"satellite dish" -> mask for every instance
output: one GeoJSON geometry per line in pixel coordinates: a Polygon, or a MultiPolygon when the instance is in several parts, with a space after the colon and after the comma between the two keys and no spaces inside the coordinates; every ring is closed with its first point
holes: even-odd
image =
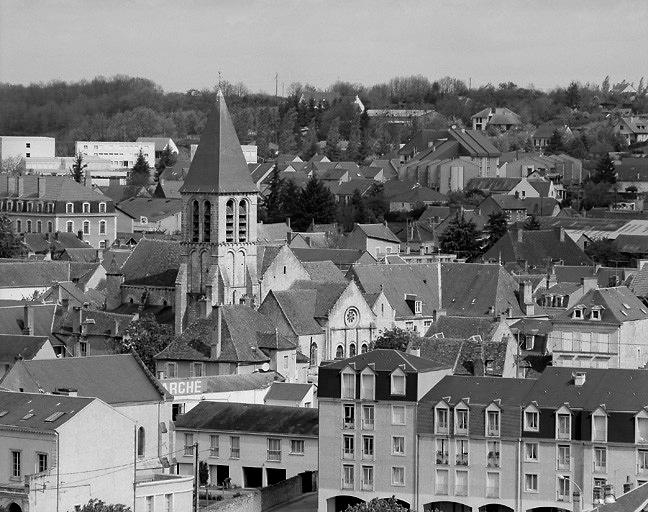
{"type": "Polygon", "coordinates": [[[266,372],[270,370],[270,366],[267,362],[262,364],[261,369],[262,371],[266,372]]]}

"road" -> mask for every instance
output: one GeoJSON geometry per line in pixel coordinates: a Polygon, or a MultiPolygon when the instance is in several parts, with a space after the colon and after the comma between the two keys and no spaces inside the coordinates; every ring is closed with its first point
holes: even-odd
{"type": "Polygon", "coordinates": [[[317,508],[317,492],[307,494],[295,501],[293,501],[287,504],[279,505],[266,512],[316,512],[317,508]]]}

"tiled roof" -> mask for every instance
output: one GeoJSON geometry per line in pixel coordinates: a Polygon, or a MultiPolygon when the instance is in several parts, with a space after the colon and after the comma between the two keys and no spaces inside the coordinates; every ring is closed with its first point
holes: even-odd
{"type": "Polygon", "coordinates": [[[45,201],[67,201],[71,199],[78,201],[100,201],[111,202],[111,198],[91,188],[78,183],[70,176],[45,176],[28,175],[19,177],[23,182],[23,193],[20,197],[16,194],[9,194],[7,188],[9,179],[15,179],[17,178],[7,176],[0,180],[0,197],[7,197],[38,198],[45,201]],[[38,191],[38,179],[44,180],[45,186],[45,190],[43,194],[39,196],[38,191]]]}
{"type": "Polygon", "coordinates": [[[386,225],[382,223],[377,223],[375,224],[357,224],[356,228],[363,232],[368,238],[387,241],[391,242],[400,243],[400,241],[386,225]]]}
{"type": "Polygon", "coordinates": [[[477,130],[461,130],[449,129],[449,136],[458,142],[470,156],[483,157],[498,157],[501,153],[490,141],[490,140],[477,130]]]}
{"type": "Polygon", "coordinates": [[[146,217],[149,222],[155,222],[176,214],[182,211],[183,205],[181,199],[150,198],[140,197],[132,197],[117,203],[116,208],[138,221],[142,217],[146,217]]]}
{"type": "Polygon", "coordinates": [[[280,308],[296,335],[300,336],[307,335],[321,334],[324,332],[322,328],[315,318],[315,307],[317,295],[316,290],[300,289],[291,289],[282,291],[271,291],[270,294],[274,296],[280,308]]]}
{"type": "Polygon", "coordinates": [[[193,193],[257,193],[257,188],[251,176],[222,93],[219,89],[215,107],[209,116],[198,146],[182,188],[182,192],[193,193]]]}
{"type": "Polygon", "coordinates": [[[331,282],[346,282],[344,276],[337,266],[332,261],[318,261],[316,262],[303,262],[302,264],[312,281],[331,282]]]}
{"type": "Polygon", "coordinates": [[[430,402],[434,403],[450,396],[450,403],[454,405],[466,397],[470,397],[470,405],[488,405],[497,399],[501,400],[501,406],[518,406],[524,403],[526,396],[535,384],[535,380],[496,377],[454,376],[445,377],[420,400],[421,403],[430,402]]]}
{"type": "Polygon", "coordinates": [[[550,320],[538,318],[522,318],[510,325],[511,331],[516,330],[523,334],[531,334],[546,335],[552,330],[552,324],[550,320]]]}
{"type": "Polygon", "coordinates": [[[2,380],[2,386],[14,390],[21,388],[29,392],[38,392],[42,390],[47,393],[51,393],[61,388],[70,388],[78,390],[79,396],[96,397],[111,405],[135,402],[158,402],[168,396],[155,377],[150,373],[136,356],[129,354],[35,360],[17,362],[2,380]]]}
{"type": "Polygon", "coordinates": [[[0,334],[0,361],[7,362],[12,362],[19,359],[32,359],[49,339],[45,336],[16,335],[10,334],[0,334]]]}
{"type": "Polygon", "coordinates": [[[257,223],[257,239],[260,244],[265,243],[285,243],[287,239],[287,234],[291,232],[291,228],[285,223],[273,223],[269,224],[261,223],[257,223]]]}
{"type": "Polygon", "coordinates": [[[334,282],[297,281],[291,286],[290,290],[314,290],[316,294],[314,306],[314,317],[321,318],[327,317],[329,313],[340,297],[349,286],[348,281],[334,282]]]}
{"type": "Polygon", "coordinates": [[[590,313],[593,306],[601,306],[602,309],[600,313],[601,317],[600,323],[606,323],[619,324],[630,321],[643,320],[648,319],[648,306],[644,305],[627,287],[623,286],[618,287],[604,288],[591,290],[580,299],[577,304],[562,314],[557,316],[555,320],[562,322],[566,321],[582,323],[584,325],[591,325],[597,321],[589,319],[590,313]],[[584,320],[572,320],[571,316],[574,310],[580,306],[584,306],[583,314],[584,320]]]}
{"type": "Polygon", "coordinates": [[[429,202],[440,203],[445,203],[449,200],[447,197],[437,191],[424,186],[420,186],[405,192],[395,195],[390,198],[390,202],[400,202],[419,203],[417,202],[425,203],[429,202]]]}
{"type": "Polygon", "coordinates": [[[177,417],[175,424],[177,430],[201,430],[235,432],[266,433],[318,437],[318,410],[313,408],[306,408],[233,403],[224,403],[203,401],[186,414],[177,417]]]}
{"type": "Polygon", "coordinates": [[[34,320],[34,330],[33,335],[38,336],[49,336],[51,333],[57,308],[56,304],[46,304],[30,303],[29,305],[9,306],[0,307],[0,333],[7,334],[23,334],[23,322],[25,311],[25,307],[30,307],[34,320]]]}
{"type": "Polygon", "coordinates": [[[313,386],[309,384],[291,383],[281,382],[273,382],[269,390],[264,399],[266,402],[270,400],[293,401],[301,401],[313,386]]]}
{"type": "Polygon", "coordinates": [[[293,252],[298,259],[303,262],[310,261],[331,261],[338,266],[345,265],[352,265],[362,258],[367,257],[373,259],[365,250],[345,249],[315,248],[293,248],[293,252]]]}
{"type": "Polygon", "coordinates": [[[122,267],[122,272],[124,276],[124,284],[130,284],[173,287],[182,258],[180,243],[172,241],[158,240],[143,238],[138,243],[122,267]]]}
{"type": "Polygon", "coordinates": [[[55,281],[70,281],[70,263],[63,261],[43,261],[21,260],[2,260],[0,263],[0,288],[19,288],[42,287],[48,287],[55,281]]]}
{"type": "Polygon", "coordinates": [[[432,323],[425,335],[432,336],[439,333],[443,333],[444,337],[449,338],[467,339],[473,336],[481,336],[482,341],[490,341],[494,330],[498,327],[499,322],[487,317],[457,317],[444,315],[439,317],[436,322],[432,323]]]}
{"type": "Polygon", "coordinates": [[[0,412],[7,412],[0,417],[0,425],[16,428],[23,430],[46,431],[55,430],[73,417],[95,399],[35,393],[0,391],[0,412]]]}
{"type": "Polygon", "coordinates": [[[439,369],[439,366],[433,361],[393,349],[376,349],[374,350],[345,359],[326,364],[326,368],[337,369],[343,369],[349,366],[355,367],[356,371],[360,371],[371,364],[374,371],[385,371],[390,372],[400,368],[407,372],[422,372],[439,369]]]}
{"type": "Polygon", "coordinates": [[[63,250],[75,248],[92,248],[88,243],[78,238],[77,234],[64,232],[57,232],[52,234],[46,233],[28,233],[24,234],[24,242],[30,250],[36,253],[45,253],[53,249],[56,252],[62,252],[63,250]]]}
{"type": "Polygon", "coordinates": [[[467,340],[462,343],[460,352],[454,370],[454,375],[469,375],[474,376],[491,375],[502,376],[504,371],[507,346],[507,341],[484,342],[480,342],[472,340],[467,340]],[[487,362],[492,366],[486,369],[487,362]]]}

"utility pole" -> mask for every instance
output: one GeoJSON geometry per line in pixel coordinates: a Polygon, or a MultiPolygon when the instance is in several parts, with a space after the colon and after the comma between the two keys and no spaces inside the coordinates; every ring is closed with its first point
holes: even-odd
{"type": "Polygon", "coordinates": [[[198,442],[195,442],[193,446],[194,454],[194,509],[193,507],[194,512],[198,512],[199,508],[199,472],[198,449],[198,442]]]}

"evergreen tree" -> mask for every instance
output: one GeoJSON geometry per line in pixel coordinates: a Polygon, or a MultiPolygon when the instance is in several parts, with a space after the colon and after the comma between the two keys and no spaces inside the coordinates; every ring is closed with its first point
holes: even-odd
{"type": "Polygon", "coordinates": [[[353,221],[356,223],[365,223],[369,222],[369,213],[366,206],[365,201],[358,189],[355,189],[351,198],[351,202],[353,209],[353,221]]]}
{"type": "Polygon", "coordinates": [[[284,180],[280,178],[279,170],[277,165],[275,165],[272,173],[267,195],[264,199],[263,204],[266,210],[266,220],[268,223],[281,222],[285,220],[285,212],[283,212],[282,203],[282,191],[284,183],[284,180]]]}
{"type": "Polygon", "coordinates": [[[177,159],[177,156],[171,150],[168,145],[163,149],[160,157],[155,165],[155,182],[159,181],[162,175],[166,168],[174,165],[177,159]]]}
{"type": "Polygon", "coordinates": [[[294,153],[297,149],[297,144],[294,131],[296,123],[297,113],[293,107],[286,112],[281,121],[279,132],[279,150],[281,153],[288,154],[294,153]]]}
{"type": "Polygon", "coordinates": [[[340,125],[340,119],[336,117],[331,123],[327,136],[326,142],[325,153],[328,158],[332,161],[340,161],[340,156],[339,143],[341,138],[339,129],[340,125]]]}
{"type": "Polygon", "coordinates": [[[134,185],[140,185],[147,186],[150,182],[150,169],[149,165],[144,156],[141,150],[140,151],[136,161],[130,173],[129,178],[129,184],[134,185]]]}
{"type": "Polygon", "coordinates": [[[317,144],[318,142],[316,125],[314,120],[309,124],[307,133],[305,137],[303,137],[300,153],[301,158],[305,161],[309,161],[311,157],[317,153],[317,144]]]}
{"type": "Polygon", "coordinates": [[[552,154],[556,154],[560,153],[564,151],[564,146],[562,136],[559,130],[555,129],[552,135],[547,144],[546,149],[546,153],[552,154]]]}
{"type": "Polygon", "coordinates": [[[352,161],[359,161],[360,148],[361,140],[362,136],[358,120],[356,119],[353,123],[351,127],[348,143],[346,151],[346,159],[352,161]]]}
{"type": "Polygon", "coordinates": [[[335,198],[329,189],[313,174],[300,196],[300,217],[295,219],[294,225],[297,230],[304,230],[309,226],[311,222],[320,223],[330,223],[335,221],[337,212],[335,198]]]}
{"type": "Polygon", "coordinates": [[[384,189],[382,184],[374,184],[370,191],[368,193],[365,199],[365,204],[371,214],[371,218],[379,222],[384,221],[385,217],[389,211],[389,203],[384,194],[384,189]]]}
{"type": "Polygon", "coordinates": [[[485,226],[485,230],[488,235],[487,247],[492,247],[508,230],[508,216],[503,210],[498,212],[494,212],[490,215],[487,223],[485,226]]]}
{"type": "Polygon", "coordinates": [[[173,325],[159,323],[152,315],[143,316],[129,324],[124,331],[121,339],[112,341],[112,349],[116,354],[136,352],[151,372],[155,372],[155,365],[154,356],[168,346],[174,339],[173,325]]]}
{"type": "Polygon", "coordinates": [[[572,108],[578,108],[580,101],[580,93],[578,83],[572,81],[568,87],[566,91],[566,96],[565,100],[567,105],[572,108]]]}
{"type": "Polygon", "coordinates": [[[541,226],[535,215],[531,215],[525,222],[523,226],[524,230],[540,230],[541,226]]]}
{"type": "Polygon", "coordinates": [[[83,164],[83,155],[80,153],[78,153],[75,158],[74,162],[70,170],[73,178],[77,183],[82,183],[84,176],[84,169],[88,167],[88,164],[83,164]]]}
{"type": "Polygon", "coordinates": [[[455,254],[459,257],[470,259],[475,257],[481,253],[481,245],[479,239],[481,235],[474,222],[470,220],[466,220],[464,214],[457,213],[454,219],[449,223],[448,228],[439,236],[439,244],[441,252],[455,254]]]}
{"type": "Polygon", "coordinates": [[[358,162],[364,162],[372,154],[372,150],[367,131],[362,131],[360,144],[358,152],[358,162]]]}
{"type": "Polygon", "coordinates": [[[607,152],[602,156],[602,157],[597,164],[596,169],[596,173],[592,177],[592,181],[595,183],[605,183],[612,184],[616,183],[616,179],[617,173],[613,162],[611,158],[607,152]]]}
{"type": "Polygon", "coordinates": [[[284,218],[284,219],[289,218],[293,227],[294,227],[294,223],[299,223],[299,219],[302,215],[301,208],[301,191],[292,179],[287,179],[281,188],[280,200],[281,208],[284,218]]]}
{"type": "Polygon", "coordinates": [[[20,238],[14,231],[12,222],[8,216],[2,215],[0,218],[0,258],[13,258],[19,256],[21,252],[21,245],[20,238]]]}

